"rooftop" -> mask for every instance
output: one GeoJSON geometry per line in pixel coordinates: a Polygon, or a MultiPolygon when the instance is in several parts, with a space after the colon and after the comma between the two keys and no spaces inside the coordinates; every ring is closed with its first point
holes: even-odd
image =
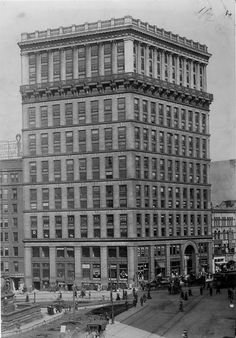
{"type": "Polygon", "coordinates": [[[130,16],[126,16],[118,19],[113,18],[109,20],[99,21],[91,23],[86,23],[78,25],[73,25],[66,27],[61,27],[54,29],[49,29],[41,31],[36,31],[32,33],[21,33],[21,39],[20,46],[27,42],[40,41],[55,39],[59,37],[66,37],[77,36],[78,34],[89,33],[93,33],[102,32],[107,30],[116,29],[119,27],[130,27],[134,28],[139,31],[147,33],[159,38],[162,40],[174,43],[188,48],[197,51],[208,54],[207,50],[207,46],[186,38],[165,30],[159,28],[155,25],[151,25],[138,19],[135,19],[130,16]]]}

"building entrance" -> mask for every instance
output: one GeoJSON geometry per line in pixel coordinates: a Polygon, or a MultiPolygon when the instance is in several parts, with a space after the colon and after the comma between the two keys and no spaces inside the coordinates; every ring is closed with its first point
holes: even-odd
{"type": "Polygon", "coordinates": [[[196,269],[196,255],[194,247],[192,245],[188,245],[185,250],[184,254],[185,262],[185,274],[195,273],[196,269]]]}

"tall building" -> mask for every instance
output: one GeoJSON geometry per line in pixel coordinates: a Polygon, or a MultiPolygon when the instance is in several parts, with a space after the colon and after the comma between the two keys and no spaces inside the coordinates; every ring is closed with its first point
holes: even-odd
{"type": "Polygon", "coordinates": [[[211,270],[212,251],[209,170],[209,107],[213,96],[206,92],[206,67],[210,56],[206,46],[135,19],[127,17],[22,34],[20,45],[22,64],[23,145],[25,252],[25,275],[26,285],[41,288],[56,284],[65,285],[70,289],[73,284],[94,286],[98,284],[105,286],[110,282],[121,284],[153,279],[158,273],[167,276],[173,273],[198,273],[202,268],[211,270]]]}
{"type": "Polygon", "coordinates": [[[229,160],[219,161],[215,161],[211,162],[210,171],[211,196],[211,200],[214,207],[218,207],[223,201],[230,200],[236,200],[236,159],[231,159],[229,160]]]}
{"type": "Polygon", "coordinates": [[[23,240],[24,236],[23,227],[23,203],[22,196],[23,192],[22,183],[22,159],[20,155],[20,136],[17,134],[17,141],[5,142],[1,142],[0,151],[0,220],[1,242],[1,276],[10,277],[14,283],[16,289],[23,285],[24,279],[24,257],[23,259],[24,251],[23,240]]]}

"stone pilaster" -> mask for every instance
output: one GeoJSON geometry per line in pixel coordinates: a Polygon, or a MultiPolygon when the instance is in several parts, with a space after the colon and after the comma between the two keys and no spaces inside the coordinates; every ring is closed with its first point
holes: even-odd
{"type": "Polygon", "coordinates": [[[101,284],[104,285],[108,285],[108,270],[107,253],[107,247],[101,247],[101,284]]]}
{"type": "Polygon", "coordinates": [[[81,247],[77,246],[75,248],[75,284],[78,286],[80,286],[82,281],[82,273],[81,256],[81,247]]]}
{"type": "Polygon", "coordinates": [[[24,262],[25,280],[25,284],[28,290],[32,285],[32,251],[31,247],[25,247],[24,250],[24,262]]]}
{"type": "Polygon", "coordinates": [[[125,73],[133,72],[133,40],[129,39],[125,39],[124,42],[124,46],[125,64],[125,73]]]}
{"type": "Polygon", "coordinates": [[[29,61],[28,54],[23,54],[22,52],[21,57],[21,83],[22,85],[26,85],[29,84],[29,61]]]}
{"type": "Polygon", "coordinates": [[[50,268],[50,284],[54,284],[56,281],[56,248],[54,247],[49,247],[49,252],[50,268]]]}

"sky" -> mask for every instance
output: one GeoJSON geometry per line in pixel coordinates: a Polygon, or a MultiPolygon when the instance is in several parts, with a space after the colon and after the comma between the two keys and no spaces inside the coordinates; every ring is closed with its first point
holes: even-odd
{"type": "Polygon", "coordinates": [[[207,68],[208,92],[214,94],[214,100],[210,108],[210,157],[212,161],[225,160],[236,158],[236,124],[235,95],[236,91],[235,82],[235,0],[107,0],[43,1],[0,1],[0,116],[0,141],[14,140],[17,133],[21,132],[21,99],[19,88],[21,84],[20,51],[17,44],[20,40],[22,32],[31,32],[75,24],[82,24],[86,22],[92,22],[131,15],[132,17],[180,35],[207,45],[209,51],[212,55],[207,68]]]}

